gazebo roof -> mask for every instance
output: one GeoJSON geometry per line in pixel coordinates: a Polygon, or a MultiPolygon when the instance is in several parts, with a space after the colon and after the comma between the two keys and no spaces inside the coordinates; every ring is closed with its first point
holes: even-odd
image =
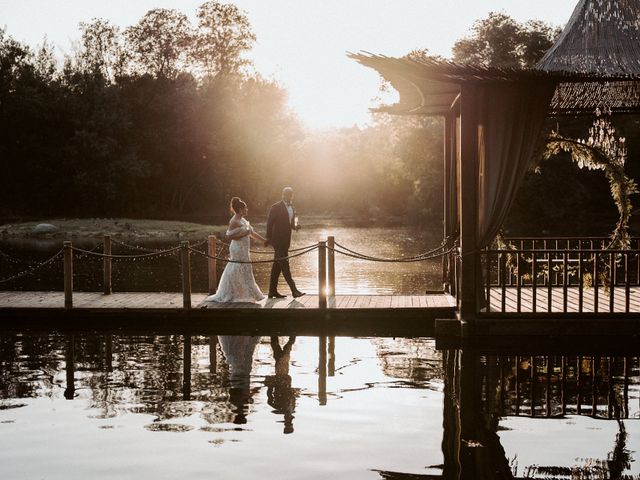
{"type": "MultiPolygon", "coordinates": [[[[535,67],[546,72],[561,71],[610,77],[627,75],[640,78],[640,0],[580,0],[558,40],[535,67]]],[[[551,110],[556,113],[571,113],[592,112],[599,107],[607,107],[616,112],[640,111],[640,81],[615,81],[606,83],[598,82],[589,82],[574,84],[561,83],[557,88],[551,103],[551,110]]]]}
{"type": "Polygon", "coordinates": [[[560,37],[534,69],[491,68],[452,62],[447,60],[394,58],[364,52],[348,55],[360,63],[376,70],[401,93],[399,104],[381,107],[375,110],[398,114],[429,114],[434,115],[447,113],[465,83],[476,82],[551,81],[558,84],[549,110],[553,114],[591,113],[597,108],[607,107],[616,112],[640,111],[640,0],[580,0],[560,37]]]}
{"type": "Polygon", "coordinates": [[[640,0],[580,0],[559,38],[538,63],[535,68],[546,71],[561,71],[609,76],[624,75],[640,75],[640,0]]]}

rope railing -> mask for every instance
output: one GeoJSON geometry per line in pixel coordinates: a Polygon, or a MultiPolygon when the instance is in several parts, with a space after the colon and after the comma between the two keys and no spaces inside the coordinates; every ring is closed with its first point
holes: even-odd
{"type": "MultiPolygon", "coordinates": [[[[214,235],[210,235],[208,239],[191,245],[188,241],[182,241],[180,245],[162,249],[152,249],[115,240],[106,234],[102,252],[98,252],[100,244],[91,249],[73,246],[70,241],[65,241],[63,249],[47,260],[0,281],[4,283],[29,274],[63,256],[65,308],[73,308],[73,268],[74,258],[80,259],[89,257],[103,259],[104,294],[111,294],[112,260],[144,260],[170,256],[177,259],[181,265],[181,271],[184,309],[191,309],[191,266],[190,253],[208,259],[209,293],[215,293],[217,286],[217,262],[256,265],[288,261],[308,254],[314,251],[318,251],[318,284],[319,308],[326,308],[328,295],[335,295],[335,253],[358,260],[387,263],[405,263],[425,261],[448,255],[456,251],[458,247],[451,237],[446,238],[436,247],[414,256],[395,258],[379,257],[362,253],[335,242],[335,238],[331,236],[327,240],[289,250],[289,254],[283,257],[253,260],[249,259],[244,260],[228,258],[222,251],[230,244],[220,240],[214,235]],[[111,254],[112,241],[117,245],[143,252],[132,254],[111,254]],[[208,243],[208,252],[197,248],[208,243]]],[[[250,253],[267,254],[272,252],[260,250],[250,250],[250,253]]]]}
{"type": "Polygon", "coordinates": [[[144,253],[133,255],[109,254],[101,253],[76,247],[72,247],[72,250],[83,254],[89,256],[103,257],[115,259],[137,259],[158,257],[170,254],[176,252],[182,248],[178,246],[164,250],[160,250],[150,253],[144,253]]]}
{"type": "MultiPolygon", "coordinates": [[[[250,253],[259,254],[273,254],[273,250],[259,250],[249,249],[250,253]]],[[[312,244],[310,245],[309,245],[293,249],[290,249],[289,252],[297,252],[299,251],[306,250],[312,247],[317,246],[317,244],[312,244]]],[[[231,244],[223,241],[219,240],[218,239],[218,243],[223,245],[223,246],[228,248],[231,244]]]]}
{"type": "Polygon", "coordinates": [[[363,254],[348,248],[335,241],[335,248],[327,247],[327,248],[341,254],[349,257],[368,261],[386,263],[408,263],[419,262],[441,257],[452,253],[458,247],[454,245],[445,250],[446,247],[450,240],[450,238],[446,238],[439,246],[418,255],[410,257],[390,258],[376,257],[363,254]]]}
{"type": "Polygon", "coordinates": [[[58,252],[48,259],[44,261],[30,266],[26,269],[18,273],[6,278],[0,280],[0,284],[8,282],[25,276],[34,273],[43,267],[49,264],[59,257],[60,257],[63,252],[61,248],[58,252]]]}
{"type": "MultiPolygon", "coordinates": [[[[113,243],[132,250],[137,250],[142,251],[146,253],[156,253],[164,251],[168,249],[175,248],[180,248],[179,244],[174,246],[163,249],[157,249],[145,247],[142,246],[129,244],[115,239],[111,239],[113,243]]],[[[199,247],[205,244],[209,240],[205,239],[192,246],[199,247]]]]}
{"type": "Polygon", "coordinates": [[[301,256],[306,254],[318,248],[317,244],[309,246],[306,250],[283,257],[275,258],[267,260],[233,260],[229,258],[223,257],[217,256],[219,255],[213,256],[189,246],[189,251],[190,251],[204,257],[221,261],[228,263],[249,264],[256,264],[273,263],[287,260],[301,256]]]}

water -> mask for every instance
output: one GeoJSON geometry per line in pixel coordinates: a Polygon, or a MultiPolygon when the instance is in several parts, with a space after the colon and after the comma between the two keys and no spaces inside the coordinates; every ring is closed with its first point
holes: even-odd
{"type": "MultiPolygon", "coordinates": [[[[336,259],[336,286],[338,294],[414,294],[442,288],[441,259],[412,263],[378,263],[359,260],[337,254],[336,259]]],[[[406,227],[369,227],[347,226],[335,223],[331,226],[311,225],[293,234],[291,249],[315,244],[333,234],[338,242],[351,249],[368,255],[389,258],[413,256],[438,246],[442,240],[439,227],[434,229],[421,229],[406,227]]],[[[177,254],[168,257],[138,260],[113,260],[113,291],[181,291],[180,266],[177,254]]],[[[0,240],[0,252],[18,259],[43,261],[61,249],[62,239],[48,239],[44,240],[24,239],[14,240],[0,240]]],[[[63,290],[62,259],[34,273],[0,285],[1,290],[63,290]]],[[[78,291],[100,291],[102,287],[102,258],[81,255],[74,263],[74,289],[78,291]]],[[[291,260],[291,269],[299,288],[304,291],[317,292],[317,251],[291,260]]],[[[193,253],[192,258],[192,291],[206,292],[207,288],[207,259],[193,253]]],[[[27,265],[0,254],[0,281],[25,269],[27,265]]],[[[168,242],[115,238],[120,241],[145,248],[162,249],[178,245],[178,240],[168,242]]],[[[264,292],[268,290],[270,264],[255,264],[254,269],[255,278],[264,292]]],[[[71,239],[76,246],[100,252],[101,238],[89,239],[71,239]]],[[[114,243],[113,253],[128,255],[141,252],[114,243]]],[[[268,250],[268,255],[252,254],[254,260],[272,259],[272,251],[256,244],[252,247],[257,250],[268,250]]],[[[218,279],[225,265],[219,261],[218,279]]],[[[282,279],[282,292],[289,291],[282,279]]],[[[256,229],[263,232],[265,227],[257,224],[256,229]]],[[[206,251],[206,245],[199,248],[206,251]]]]}
{"type": "Polygon", "coordinates": [[[488,355],[472,350],[437,350],[433,338],[259,337],[199,336],[68,335],[42,334],[0,335],[0,477],[9,479],[152,478],[314,479],[529,478],[639,478],[640,434],[640,364],[637,357],[594,355],[488,355]]]}

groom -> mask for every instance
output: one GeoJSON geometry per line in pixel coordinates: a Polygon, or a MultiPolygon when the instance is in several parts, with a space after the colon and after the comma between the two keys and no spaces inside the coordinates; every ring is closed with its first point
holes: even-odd
{"type": "Polygon", "coordinates": [[[291,290],[293,297],[297,298],[305,294],[298,290],[291,275],[288,258],[287,260],[291,239],[291,233],[293,229],[298,229],[294,222],[295,216],[295,210],[292,203],[294,193],[292,187],[285,187],[282,192],[282,200],[271,206],[268,214],[265,246],[272,245],[274,249],[274,261],[271,272],[269,292],[268,294],[269,298],[285,298],[285,295],[280,294],[277,289],[280,273],[282,273],[291,290]]]}

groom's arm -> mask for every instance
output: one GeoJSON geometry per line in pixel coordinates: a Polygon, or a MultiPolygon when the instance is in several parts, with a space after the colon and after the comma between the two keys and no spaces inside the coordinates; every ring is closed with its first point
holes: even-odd
{"type": "Polygon", "coordinates": [[[275,216],[274,207],[272,206],[269,211],[267,220],[266,233],[266,241],[269,242],[271,241],[273,231],[273,227],[275,219],[275,216]]]}

